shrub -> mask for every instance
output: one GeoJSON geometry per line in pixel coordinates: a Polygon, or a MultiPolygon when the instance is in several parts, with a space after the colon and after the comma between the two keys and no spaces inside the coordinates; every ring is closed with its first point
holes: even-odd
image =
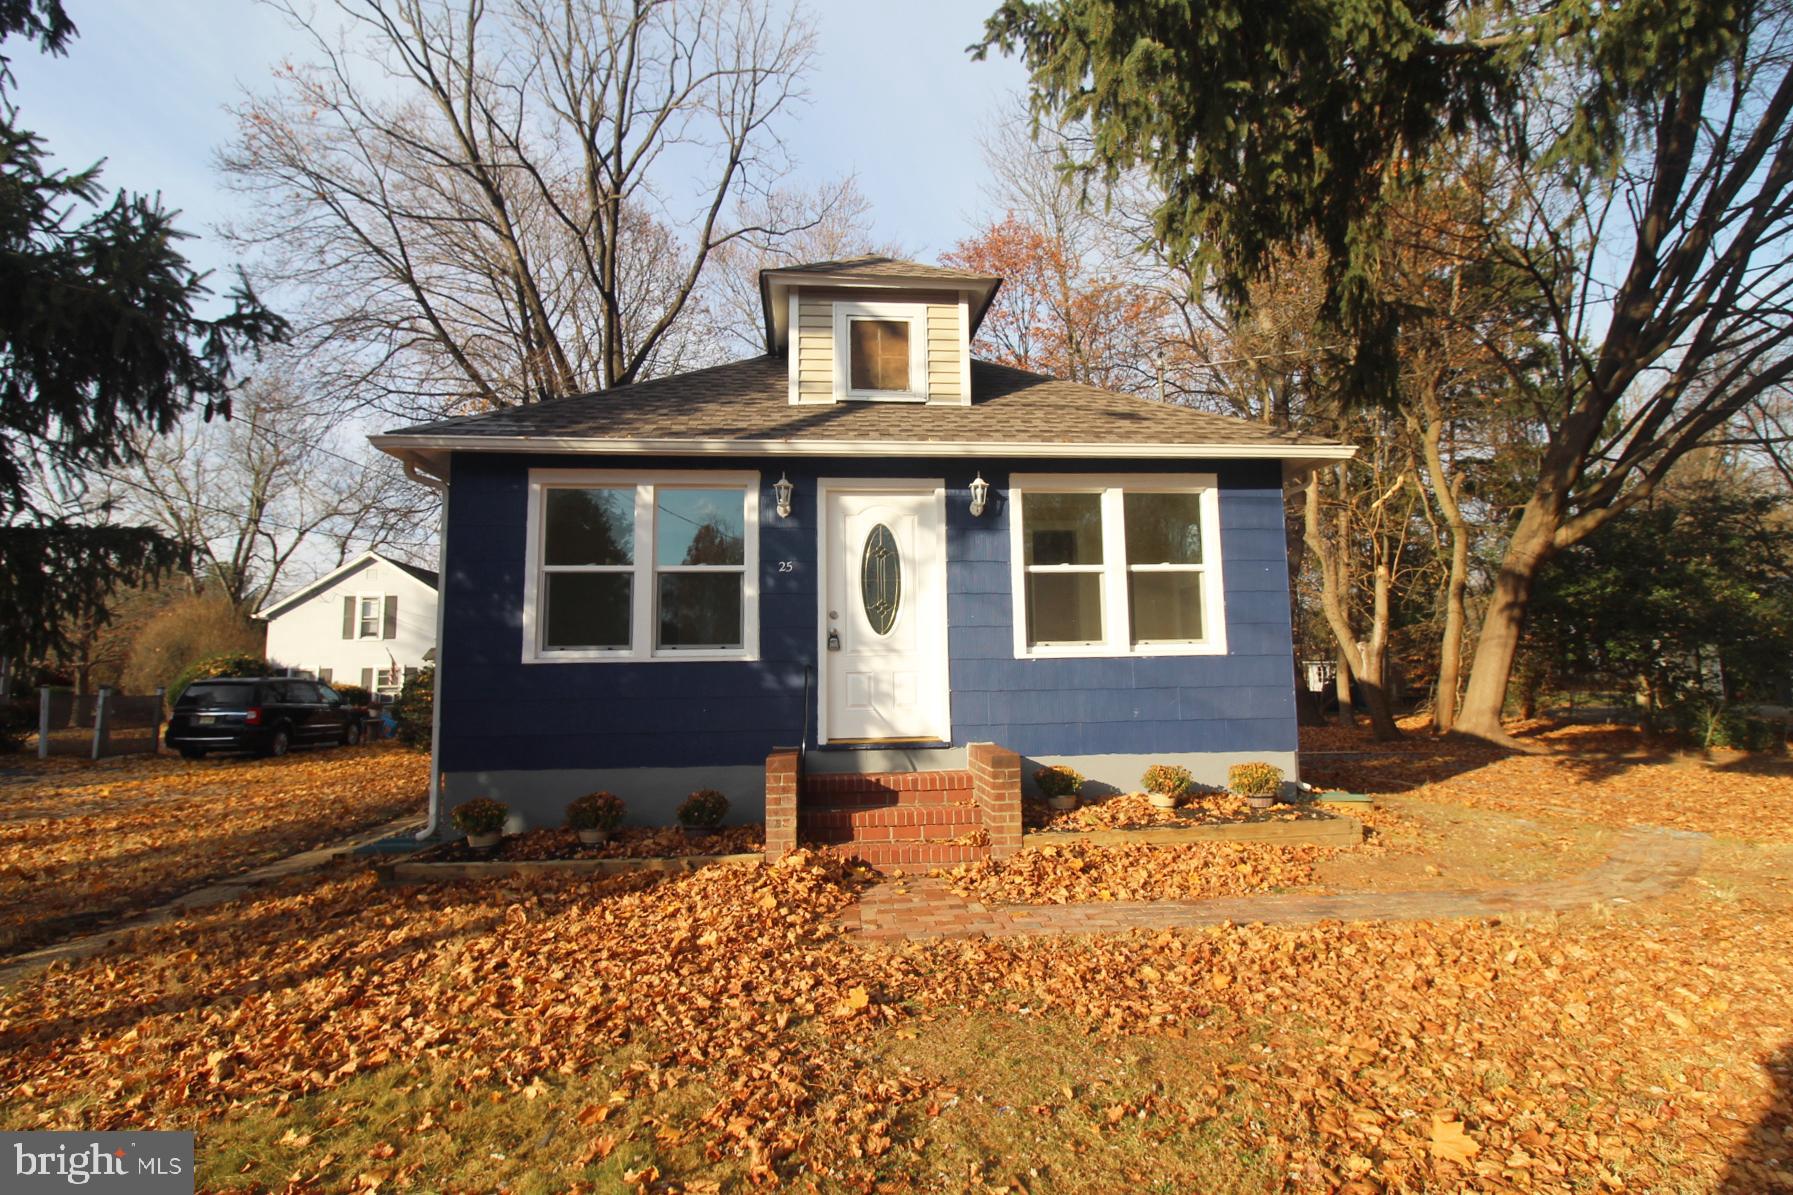
{"type": "Polygon", "coordinates": [[[19,697],[0,704],[0,754],[15,753],[22,749],[26,741],[39,725],[39,699],[32,697],[19,697]]]}
{"type": "Polygon", "coordinates": [[[1781,722],[1752,716],[1735,706],[1720,701],[1693,699],[1677,704],[1668,713],[1678,735],[1685,744],[1701,749],[1730,749],[1757,752],[1779,751],[1785,748],[1785,728],[1781,722]]]}
{"type": "Polygon", "coordinates": [[[1188,769],[1179,765],[1155,764],[1148,768],[1142,776],[1141,783],[1146,792],[1175,797],[1183,795],[1193,783],[1193,777],[1188,769]]]}
{"type": "Polygon", "coordinates": [[[243,656],[258,659],[264,654],[265,625],[252,622],[226,598],[215,596],[177,596],[149,615],[132,633],[128,660],[119,679],[126,692],[147,693],[163,686],[171,698],[188,679],[187,670],[197,662],[220,656],[243,656]]]}
{"type": "Polygon", "coordinates": [[[1244,797],[1259,796],[1275,796],[1279,794],[1284,774],[1279,768],[1264,762],[1249,762],[1232,766],[1228,773],[1228,788],[1233,794],[1244,797]]]}
{"type": "Polygon", "coordinates": [[[186,687],[197,680],[236,677],[255,677],[267,675],[272,668],[266,659],[244,653],[226,653],[206,657],[195,661],[184,667],[166,692],[170,705],[177,701],[186,687]]]}
{"type": "Polygon", "coordinates": [[[1034,778],[1042,793],[1048,798],[1073,796],[1077,795],[1086,780],[1082,775],[1069,767],[1062,765],[1041,767],[1035,772],[1034,778]]]}
{"type": "Polygon", "coordinates": [[[470,836],[498,832],[502,830],[508,814],[508,805],[487,797],[478,797],[456,806],[451,813],[451,819],[456,828],[470,836]]]}
{"type": "Polygon", "coordinates": [[[721,823],[729,808],[729,802],[723,794],[713,789],[703,789],[691,793],[678,809],[676,815],[678,822],[683,826],[695,828],[713,828],[721,823]]]}
{"type": "Polygon", "coordinates": [[[346,684],[342,685],[332,684],[331,686],[348,705],[359,708],[369,707],[373,701],[373,695],[371,691],[357,684],[346,684]]]}
{"type": "Polygon", "coordinates": [[[576,830],[595,830],[612,831],[620,824],[625,812],[624,802],[613,793],[599,791],[587,794],[577,798],[568,805],[566,811],[569,826],[576,830]]]}
{"type": "Polygon", "coordinates": [[[397,725],[396,736],[400,742],[414,749],[427,751],[430,747],[434,689],[434,667],[420,669],[405,681],[390,711],[397,725]]]}

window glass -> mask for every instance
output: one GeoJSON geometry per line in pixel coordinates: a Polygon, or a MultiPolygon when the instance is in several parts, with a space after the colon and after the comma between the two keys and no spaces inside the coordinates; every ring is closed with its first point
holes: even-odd
{"type": "Polygon", "coordinates": [[[744,493],[741,489],[710,490],[661,488],[656,493],[656,563],[661,566],[738,565],[744,564],[744,493]]]}
{"type": "Polygon", "coordinates": [[[1027,573],[1027,621],[1028,641],[1032,644],[1084,644],[1100,642],[1104,639],[1102,601],[1103,574],[1099,572],[1027,573]]]}
{"type": "Polygon", "coordinates": [[[904,320],[854,318],[848,321],[850,387],[855,390],[880,391],[908,391],[912,389],[910,379],[910,323],[904,320]]]}
{"type": "Polygon", "coordinates": [[[381,630],[381,598],[375,597],[362,597],[359,602],[359,637],[379,637],[381,630]]]}
{"type": "Polygon", "coordinates": [[[328,704],[339,704],[342,700],[341,696],[329,684],[319,684],[318,689],[321,700],[328,704]]]}
{"type": "Polygon", "coordinates": [[[670,648],[738,648],[742,646],[742,579],[740,571],[664,572],[659,577],[659,646],[670,648]]]}
{"type": "Polygon", "coordinates": [[[1026,492],[1022,498],[1024,564],[1028,566],[1049,565],[1101,565],[1103,561],[1101,495],[1094,493],[1075,493],[1059,494],[1026,492]]]}
{"type": "Polygon", "coordinates": [[[633,560],[634,508],[634,487],[618,488],[547,489],[544,499],[544,529],[543,562],[548,565],[629,565],[633,560]]]}
{"type": "Polygon", "coordinates": [[[625,572],[563,572],[547,574],[545,578],[543,647],[548,648],[627,649],[630,645],[632,575],[625,572]]]}
{"type": "Polygon", "coordinates": [[[1204,582],[1202,572],[1195,570],[1135,571],[1128,578],[1133,643],[1192,641],[1203,638],[1202,598],[1204,582]]]}
{"type": "Polygon", "coordinates": [[[239,683],[216,683],[196,682],[187,686],[182,692],[177,703],[183,707],[230,710],[240,709],[254,703],[254,685],[239,683]]]}
{"type": "Polygon", "coordinates": [[[1199,493],[1131,492],[1123,494],[1127,560],[1129,565],[1202,563],[1199,493]]]}

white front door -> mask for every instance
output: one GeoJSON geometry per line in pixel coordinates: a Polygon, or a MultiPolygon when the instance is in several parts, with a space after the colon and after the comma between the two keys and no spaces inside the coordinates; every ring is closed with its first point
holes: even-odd
{"type": "Polygon", "coordinates": [[[875,483],[844,481],[822,482],[819,491],[823,513],[821,544],[821,738],[823,742],[884,741],[946,741],[950,735],[947,656],[944,486],[935,482],[875,483]]]}

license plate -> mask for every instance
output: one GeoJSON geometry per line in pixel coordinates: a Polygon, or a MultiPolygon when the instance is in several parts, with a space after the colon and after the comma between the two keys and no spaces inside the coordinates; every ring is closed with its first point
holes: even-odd
{"type": "Polygon", "coordinates": [[[204,725],[215,724],[217,721],[217,717],[213,715],[201,715],[195,718],[196,724],[204,725]]]}

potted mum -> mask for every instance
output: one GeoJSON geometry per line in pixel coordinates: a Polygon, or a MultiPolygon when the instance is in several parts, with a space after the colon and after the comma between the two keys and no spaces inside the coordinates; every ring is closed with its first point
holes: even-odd
{"type": "Polygon", "coordinates": [[[491,798],[478,797],[456,806],[451,813],[451,821],[466,837],[469,847],[479,849],[495,847],[501,841],[503,828],[508,814],[508,806],[491,798]]]}
{"type": "Polygon", "coordinates": [[[583,795],[569,804],[566,811],[569,826],[576,832],[579,841],[586,845],[601,845],[607,842],[610,835],[621,822],[625,811],[624,802],[614,794],[602,791],[583,795]]]}
{"type": "Polygon", "coordinates": [[[1229,791],[1238,796],[1244,797],[1252,809],[1267,809],[1275,804],[1280,794],[1283,774],[1279,768],[1264,762],[1250,762],[1230,767],[1228,775],[1229,791]]]}
{"type": "Polygon", "coordinates": [[[1056,765],[1039,768],[1034,775],[1036,783],[1052,809],[1062,811],[1074,809],[1077,803],[1077,796],[1085,780],[1083,776],[1068,766],[1056,765]]]}
{"type": "Polygon", "coordinates": [[[1178,765],[1156,764],[1148,768],[1142,776],[1141,785],[1148,795],[1153,806],[1162,809],[1174,809],[1193,782],[1193,777],[1187,768],[1178,765]]]}
{"type": "Polygon", "coordinates": [[[729,803],[724,794],[712,789],[705,789],[692,792],[676,811],[676,818],[688,837],[703,838],[714,834],[728,811],[729,803]]]}

